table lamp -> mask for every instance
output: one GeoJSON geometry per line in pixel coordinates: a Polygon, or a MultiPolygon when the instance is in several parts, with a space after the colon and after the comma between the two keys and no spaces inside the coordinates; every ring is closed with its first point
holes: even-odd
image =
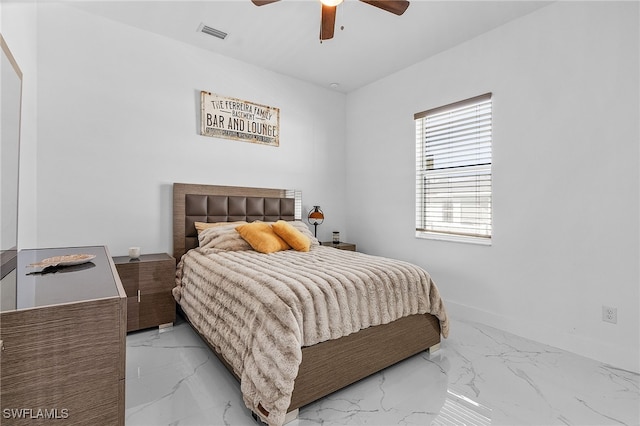
{"type": "Polygon", "coordinates": [[[322,223],[323,223],[324,219],[324,215],[322,211],[319,206],[313,206],[313,209],[309,212],[308,217],[308,221],[309,223],[314,225],[314,235],[317,239],[317,226],[322,223]]]}

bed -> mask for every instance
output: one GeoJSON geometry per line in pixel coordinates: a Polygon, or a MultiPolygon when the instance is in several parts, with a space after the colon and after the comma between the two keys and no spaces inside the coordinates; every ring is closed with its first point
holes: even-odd
{"type": "MultiPolygon", "coordinates": [[[[405,313],[388,313],[395,309],[379,310],[373,320],[361,313],[349,313],[353,325],[335,326],[334,315],[317,315],[317,324],[302,321],[297,310],[279,305],[292,294],[287,287],[283,297],[279,292],[283,281],[318,281],[317,277],[304,268],[313,269],[315,265],[330,265],[341,275],[330,280],[342,280],[350,276],[349,265],[363,265],[376,260],[373,256],[317,246],[317,239],[307,253],[289,250],[266,255],[250,250],[236,252],[209,248],[207,244],[200,248],[196,223],[254,222],[259,221],[270,223],[282,220],[300,227],[301,197],[299,192],[287,190],[173,183],[173,229],[174,257],[179,260],[174,294],[187,320],[208,344],[219,359],[240,382],[245,403],[255,416],[270,425],[279,425],[295,418],[299,408],[398,362],[426,350],[434,351],[440,344],[440,336],[448,334],[448,320],[436,287],[426,273],[413,265],[380,257],[379,262],[397,262],[400,269],[417,268],[416,274],[424,274],[426,296],[415,297],[397,296],[410,302],[412,312],[419,310],[432,312],[407,313],[409,308],[397,308],[405,313]],[[240,299],[253,300],[253,295],[248,296],[264,278],[264,289],[258,293],[269,293],[279,303],[266,305],[270,313],[255,315],[248,326],[257,327],[245,336],[238,336],[246,331],[229,331],[232,323],[245,320],[238,312],[246,310],[254,311],[253,305],[247,308],[234,305],[240,299]],[[260,349],[230,347],[218,334],[229,335],[249,346],[284,347],[267,358],[261,354],[260,349]],[[245,264],[259,270],[243,273],[233,285],[222,291],[200,281],[227,281],[245,264]],[[285,393],[276,402],[264,403],[266,390],[272,387],[285,393]],[[214,304],[220,305],[215,319],[209,319],[203,314],[214,304]],[[275,364],[276,372],[267,374],[261,364],[275,364]],[[257,353],[242,361],[237,360],[253,350],[257,353]],[[275,320],[280,321],[273,333],[270,327],[275,320]],[[295,324],[306,324],[297,330],[295,324]],[[293,273],[307,274],[301,278],[293,273]],[[297,265],[287,269],[283,265],[297,265]]],[[[380,264],[377,274],[391,266],[380,264]]],[[[350,309],[339,308],[337,312],[353,312],[353,305],[350,309]]],[[[311,293],[323,293],[312,288],[311,293]]]]}

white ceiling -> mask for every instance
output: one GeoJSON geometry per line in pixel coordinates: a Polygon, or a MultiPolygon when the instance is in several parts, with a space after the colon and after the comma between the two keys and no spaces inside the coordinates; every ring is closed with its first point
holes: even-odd
{"type": "Polygon", "coordinates": [[[127,24],[325,87],[333,83],[340,84],[335,90],[349,92],[454,46],[546,5],[550,1],[465,1],[449,0],[443,1],[413,0],[403,16],[397,16],[356,0],[347,0],[337,8],[335,37],[322,43],[319,42],[320,4],[318,0],[285,0],[257,8],[250,0],[164,1],[145,0],[137,1],[84,1],[70,3],[76,7],[127,24]],[[201,23],[230,34],[224,41],[197,31],[201,23]]]}

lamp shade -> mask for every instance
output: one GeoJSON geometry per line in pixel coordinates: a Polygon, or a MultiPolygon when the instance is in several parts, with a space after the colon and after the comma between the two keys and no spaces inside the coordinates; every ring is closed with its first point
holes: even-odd
{"type": "Polygon", "coordinates": [[[309,222],[312,223],[319,222],[316,224],[318,224],[322,223],[324,219],[324,215],[322,211],[319,206],[314,206],[313,210],[310,211],[308,217],[309,222]]]}

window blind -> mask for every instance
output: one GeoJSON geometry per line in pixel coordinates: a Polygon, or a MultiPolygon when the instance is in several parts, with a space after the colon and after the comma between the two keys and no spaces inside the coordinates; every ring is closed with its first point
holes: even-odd
{"type": "Polygon", "coordinates": [[[419,237],[431,234],[443,236],[462,236],[490,240],[492,229],[492,190],[491,186],[492,138],[492,94],[488,93],[480,96],[418,113],[414,115],[416,130],[416,232],[419,237]]]}

